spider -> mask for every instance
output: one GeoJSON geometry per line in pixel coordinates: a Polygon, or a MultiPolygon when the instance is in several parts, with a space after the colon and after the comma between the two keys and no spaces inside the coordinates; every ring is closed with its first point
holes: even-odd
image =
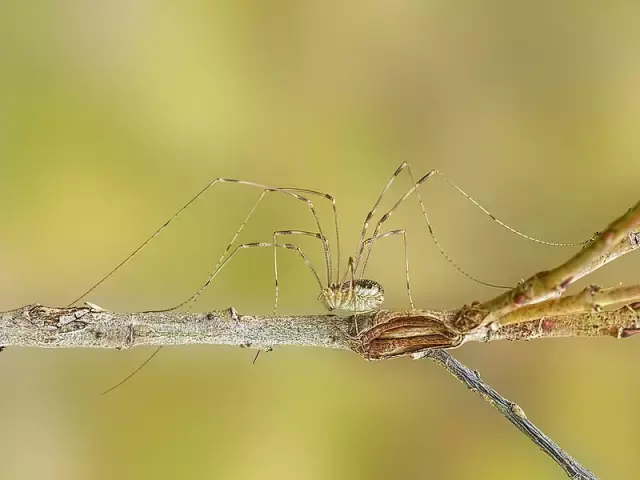
{"type": "MultiPolygon", "coordinates": [[[[159,228],[129,255],[69,305],[74,304],[87,296],[135,256],[154,239],[177,217],[216,184],[237,184],[260,189],[261,193],[236,231],[206,280],[197,291],[184,301],[164,311],[175,310],[185,306],[190,309],[201,294],[219,274],[232,258],[242,250],[250,248],[272,248],[274,256],[275,297],[273,311],[278,309],[279,292],[277,251],[282,249],[293,250],[299,255],[315,278],[320,290],[318,298],[329,311],[345,314],[361,314],[378,309],[384,301],[384,289],[380,283],[363,277],[374,245],[379,240],[394,236],[402,236],[404,247],[405,286],[411,311],[415,309],[410,283],[407,236],[405,228],[381,233],[382,227],[405,201],[414,194],[419,204],[430,235],[440,252],[454,268],[473,281],[486,286],[507,289],[512,287],[485,282],[471,275],[458,266],[442,247],[435,234],[418,189],[431,178],[440,177],[494,221],[509,231],[534,242],[554,246],[577,246],[585,242],[567,243],[550,242],[538,239],[516,230],[500,220],[438,170],[433,169],[416,181],[409,164],[404,161],[394,172],[364,220],[355,254],[348,259],[347,267],[340,278],[341,267],[339,218],[335,198],[329,194],[310,189],[269,186],[249,181],[224,178],[217,178],[211,181],[193,197],[181,207],[159,228]],[[317,231],[295,230],[278,230],[273,232],[273,242],[242,243],[231,250],[236,240],[264,197],[270,193],[277,193],[305,203],[313,217],[317,231]],[[317,270],[303,251],[295,244],[278,242],[278,236],[309,236],[320,241],[324,256],[326,279],[324,284],[317,270]],[[367,238],[367,232],[381,202],[395,180],[406,170],[413,184],[388,211],[381,216],[375,225],[372,235],[367,238]],[[330,244],[323,231],[319,216],[310,196],[331,202],[335,232],[336,267],[334,272],[330,244]]],[[[160,346],[142,365],[121,382],[105,392],[109,392],[129,379],[149,362],[160,351],[160,346]]]]}

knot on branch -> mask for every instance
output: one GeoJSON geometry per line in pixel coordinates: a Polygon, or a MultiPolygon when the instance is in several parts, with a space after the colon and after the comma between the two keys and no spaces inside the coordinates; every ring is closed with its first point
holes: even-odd
{"type": "Polygon", "coordinates": [[[470,305],[465,305],[456,311],[454,318],[452,322],[456,330],[463,333],[467,333],[475,329],[480,326],[485,318],[488,314],[489,310],[481,306],[480,302],[475,301],[470,305]]]}
{"type": "Polygon", "coordinates": [[[462,344],[465,336],[449,322],[447,314],[418,310],[407,312],[399,312],[381,311],[377,312],[373,322],[373,326],[361,332],[355,337],[353,349],[367,359],[372,360],[383,359],[407,355],[430,349],[454,348],[462,344]]]}
{"type": "Polygon", "coordinates": [[[31,323],[40,323],[46,327],[53,327],[57,329],[58,333],[68,333],[83,329],[88,325],[85,321],[78,320],[92,310],[89,308],[71,307],[67,308],[53,308],[44,306],[39,304],[29,306],[25,307],[25,318],[28,318],[31,323]]]}

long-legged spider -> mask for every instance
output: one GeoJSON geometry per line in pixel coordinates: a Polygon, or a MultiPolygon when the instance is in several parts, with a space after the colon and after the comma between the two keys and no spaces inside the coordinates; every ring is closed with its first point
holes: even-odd
{"type": "MultiPolygon", "coordinates": [[[[430,235],[440,252],[454,268],[473,281],[486,286],[508,289],[512,287],[485,282],[468,273],[455,263],[442,247],[434,232],[418,189],[432,177],[439,176],[494,221],[509,231],[534,242],[554,246],[576,246],[586,242],[564,243],[544,241],[521,232],[498,219],[478,202],[435,168],[416,181],[408,163],[403,162],[395,171],[364,220],[355,255],[349,258],[346,268],[340,280],[340,234],[338,213],[335,198],[329,194],[314,190],[300,188],[274,187],[248,181],[223,178],[216,178],[210,182],[166,221],[163,225],[129,255],[75,300],[71,304],[83,299],[134,257],[166,228],[170,223],[214,185],[228,183],[248,186],[261,189],[260,195],[236,231],[207,279],[196,292],[184,301],[164,311],[174,310],[186,306],[189,310],[201,294],[237,253],[248,248],[272,248],[274,253],[274,267],[275,289],[274,313],[278,308],[279,292],[277,250],[282,249],[294,250],[303,260],[316,279],[320,290],[319,298],[328,310],[351,314],[365,313],[377,309],[384,302],[384,290],[380,283],[363,277],[375,242],[384,238],[402,235],[404,246],[406,290],[411,310],[415,308],[411,292],[406,229],[400,229],[380,233],[383,226],[400,206],[414,193],[419,204],[430,235]],[[231,250],[236,240],[267,193],[278,193],[306,203],[315,223],[317,231],[295,230],[280,230],[273,232],[273,242],[243,243],[231,250]],[[323,250],[327,284],[323,284],[318,272],[304,252],[295,244],[277,242],[280,236],[308,236],[319,240],[323,250]],[[383,198],[397,177],[406,170],[413,184],[406,192],[377,222],[371,236],[367,237],[370,224],[383,198]],[[336,265],[334,273],[331,247],[323,231],[319,216],[310,196],[318,197],[331,201],[334,219],[336,265]]],[[[129,379],[150,361],[160,351],[160,346],[140,367],[122,381],[105,392],[109,392],[129,379]]]]}

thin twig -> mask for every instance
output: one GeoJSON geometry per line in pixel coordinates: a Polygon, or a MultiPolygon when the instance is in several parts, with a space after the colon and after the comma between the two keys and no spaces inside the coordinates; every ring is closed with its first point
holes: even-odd
{"type": "Polygon", "coordinates": [[[597,480],[596,476],[563,450],[528,419],[520,406],[508,400],[480,378],[478,372],[473,371],[457,360],[444,350],[430,350],[413,356],[415,358],[428,358],[436,362],[464,384],[467,388],[480,395],[499,411],[499,412],[559,465],[571,479],[588,480],[597,480]]]}
{"type": "Polygon", "coordinates": [[[613,222],[601,233],[574,256],[561,265],[551,270],[538,273],[530,278],[514,289],[480,305],[479,309],[489,312],[481,322],[486,325],[527,304],[536,303],[561,296],[569,285],[585,275],[594,271],[610,261],[612,252],[617,252],[619,244],[626,242],[635,235],[640,224],[640,201],[624,214],[613,222]]]}
{"type": "Polygon", "coordinates": [[[637,305],[631,304],[614,310],[579,314],[571,314],[547,317],[520,323],[516,323],[504,326],[496,331],[488,330],[484,338],[477,338],[478,341],[509,340],[513,341],[522,340],[531,340],[545,338],[590,337],[610,337],[618,339],[628,338],[640,333],[640,316],[637,305]]]}
{"type": "Polygon", "coordinates": [[[591,273],[617,258],[640,247],[640,201],[620,217],[611,223],[605,230],[598,234],[576,254],[564,263],[551,270],[537,273],[510,290],[492,299],[461,310],[457,323],[457,328],[466,332],[481,326],[490,327],[495,323],[498,328],[500,320],[507,315],[525,306],[560,297],[573,282],[591,273]]]}
{"type": "Polygon", "coordinates": [[[640,285],[632,285],[632,286],[601,289],[595,286],[589,286],[577,295],[566,296],[530,305],[525,306],[506,315],[500,319],[501,326],[535,320],[543,317],[547,318],[578,313],[599,312],[605,307],[618,304],[629,304],[640,302],[640,285]]]}

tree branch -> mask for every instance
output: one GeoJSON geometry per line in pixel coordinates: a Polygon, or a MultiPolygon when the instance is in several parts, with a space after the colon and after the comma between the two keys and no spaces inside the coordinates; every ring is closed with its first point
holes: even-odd
{"type": "Polygon", "coordinates": [[[560,266],[548,271],[539,272],[510,290],[486,302],[474,305],[461,315],[460,327],[467,331],[481,325],[488,326],[495,322],[499,322],[502,317],[524,306],[562,296],[569,285],[622,255],[638,248],[638,237],[640,230],[640,201],[609,225],[604,231],[597,235],[576,254],[560,266]]]}
{"type": "Polygon", "coordinates": [[[83,307],[52,308],[36,304],[0,313],[0,346],[126,348],[140,345],[223,344],[268,348],[274,345],[299,345],[349,349],[369,360],[411,355],[415,358],[427,357],[437,362],[472,390],[478,392],[575,479],[592,479],[597,478],[564,452],[529,421],[520,408],[500,395],[474,373],[443,350],[455,348],[468,341],[517,340],[567,336],[609,336],[625,338],[639,333],[640,286],[602,290],[591,286],[577,295],[560,298],[572,282],[640,246],[640,201],[597,236],[568,261],[552,270],[538,273],[509,291],[489,301],[450,311],[413,310],[408,312],[381,310],[349,317],[329,315],[303,316],[258,316],[240,315],[232,308],[220,312],[188,313],[172,311],[129,313],[110,312],[91,304],[83,307]],[[622,303],[627,304],[616,310],[603,312],[601,307],[622,303]]]}
{"type": "Polygon", "coordinates": [[[591,285],[578,294],[549,300],[535,304],[525,306],[506,315],[500,319],[501,328],[509,324],[525,322],[543,317],[547,318],[586,312],[600,312],[605,307],[622,303],[629,304],[635,304],[640,301],[640,285],[606,289],[601,289],[595,285],[591,285]]]}
{"type": "MultiPolygon", "coordinates": [[[[52,308],[35,304],[0,314],[0,344],[14,346],[45,347],[58,347],[129,348],[141,345],[224,344],[264,348],[274,345],[301,345],[354,350],[370,359],[365,349],[357,344],[356,339],[347,333],[366,324],[375,322],[382,315],[396,315],[398,312],[380,312],[354,317],[343,318],[330,315],[306,316],[260,316],[240,315],[232,308],[218,312],[202,313],[164,312],[123,313],[106,311],[93,305],[84,307],[52,308]]],[[[466,367],[442,349],[421,349],[413,358],[428,358],[439,364],[473,391],[477,392],[559,465],[572,479],[589,480],[597,478],[565,452],[530,421],[518,405],[509,401],[480,379],[479,374],[466,367]]],[[[544,333],[561,332],[560,328],[539,331],[533,324],[537,322],[509,325],[504,329],[482,338],[478,335],[470,337],[470,341],[488,341],[502,339],[516,340],[542,338],[544,333]]],[[[451,316],[453,312],[423,312],[421,318],[430,318],[434,315],[451,316]]],[[[625,310],[628,321],[636,312],[625,310]]],[[[574,325],[565,318],[566,325],[574,325]]]]}
{"type": "Polygon", "coordinates": [[[340,317],[332,315],[290,316],[265,316],[241,315],[233,309],[203,313],[189,313],[173,311],[129,313],[108,311],[95,306],[56,308],[35,304],[0,313],[0,346],[10,346],[54,348],[105,348],[126,349],[138,346],[156,346],[210,344],[243,346],[264,349],[278,345],[309,346],[352,350],[367,359],[372,360],[419,353],[430,340],[433,349],[454,348],[468,342],[486,342],[498,340],[533,340],[543,338],[582,337],[599,337],[628,338],[640,332],[639,315],[640,304],[632,303],[612,311],[556,314],[504,326],[497,330],[480,328],[463,335],[447,329],[452,319],[456,318],[458,310],[444,311],[417,310],[412,312],[382,311],[347,317],[340,317]],[[391,331],[388,324],[393,324],[397,327],[391,331]],[[393,344],[399,350],[394,353],[393,344]]]}
{"type": "Polygon", "coordinates": [[[277,345],[294,345],[336,348],[349,348],[349,341],[339,327],[340,317],[329,315],[303,316],[262,316],[240,315],[233,308],[206,313],[187,313],[175,311],[130,313],[111,312],[90,304],[83,307],[54,308],[35,304],[0,313],[0,345],[54,348],[68,348],[72,347],[125,349],[143,345],[167,345],[212,344],[250,346],[257,348],[265,348],[277,345]]]}

